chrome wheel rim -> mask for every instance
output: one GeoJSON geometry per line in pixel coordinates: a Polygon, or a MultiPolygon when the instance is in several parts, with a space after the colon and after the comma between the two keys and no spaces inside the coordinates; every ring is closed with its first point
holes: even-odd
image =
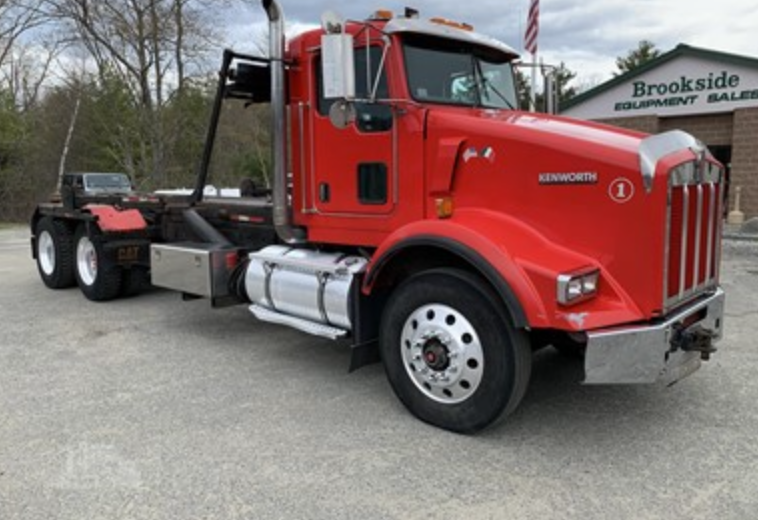
{"type": "Polygon", "coordinates": [[[453,404],[463,402],[474,394],[481,383],[484,366],[483,351],[479,337],[471,323],[458,310],[443,304],[429,304],[420,307],[410,314],[402,329],[400,346],[406,371],[413,382],[421,392],[432,400],[445,404],[453,404]]]}
{"type": "Polygon", "coordinates": [[[82,236],[79,240],[77,246],[77,269],[81,281],[88,286],[93,284],[97,276],[98,265],[96,252],[94,246],[88,237],[82,236]]]}
{"type": "Polygon", "coordinates": [[[43,231],[38,237],[37,248],[37,255],[41,269],[47,276],[52,275],[55,269],[55,264],[56,260],[54,242],[51,234],[47,231],[43,231]]]}

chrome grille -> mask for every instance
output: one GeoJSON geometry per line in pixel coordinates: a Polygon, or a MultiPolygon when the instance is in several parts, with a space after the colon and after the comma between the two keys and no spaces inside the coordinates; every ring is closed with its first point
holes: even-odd
{"type": "Polygon", "coordinates": [[[667,243],[665,265],[663,304],[665,312],[717,286],[721,244],[722,186],[722,171],[717,165],[704,161],[691,161],[672,170],[669,177],[666,239],[667,243]]]}

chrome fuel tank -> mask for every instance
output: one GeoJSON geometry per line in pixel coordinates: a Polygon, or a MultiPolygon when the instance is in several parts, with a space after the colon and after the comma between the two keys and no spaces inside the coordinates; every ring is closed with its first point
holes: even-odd
{"type": "Polygon", "coordinates": [[[363,271],[368,262],[365,258],[337,253],[326,253],[305,249],[277,245],[267,247],[249,255],[250,261],[245,278],[246,291],[252,303],[278,313],[348,330],[352,328],[350,312],[350,292],[355,275],[363,271]]]}

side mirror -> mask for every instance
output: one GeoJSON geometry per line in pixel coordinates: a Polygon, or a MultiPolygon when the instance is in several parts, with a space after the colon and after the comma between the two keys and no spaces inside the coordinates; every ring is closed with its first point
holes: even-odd
{"type": "Polygon", "coordinates": [[[329,111],[329,117],[330,121],[335,128],[340,129],[346,128],[356,120],[357,114],[354,102],[347,100],[340,100],[333,103],[332,104],[329,111]]]}
{"type": "Polygon", "coordinates": [[[326,34],[336,34],[344,32],[344,19],[338,13],[328,10],[321,14],[321,26],[326,34]]]}
{"type": "Polygon", "coordinates": [[[352,35],[340,33],[338,34],[325,34],[321,36],[323,92],[326,99],[333,99],[337,98],[350,99],[355,98],[355,67],[354,62],[353,39],[352,35]]]}
{"type": "Polygon", "coordinates": [[[340,15],[332,11],[325,11],[321,17],[321,24],[325,34],[321,36],[322,58],[322,71],[323,91],[325,99],[333,99],[337,98],[350,99],[355,98],[355,74],[353,50],[353,36],[345,33],[345,21],[340,15]]]}

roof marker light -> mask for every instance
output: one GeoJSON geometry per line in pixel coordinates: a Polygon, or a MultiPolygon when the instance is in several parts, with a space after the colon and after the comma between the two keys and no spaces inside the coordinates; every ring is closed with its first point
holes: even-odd
{"type": "Polygon", "coordinates": [[[383,9],[376,10],[371,16],[369,20],[384,21],[390,20],[395,16],[391,10],[383,9]]]}
{"type": "Polygon", "coordinates": [[[442,25],[448,26],[462,30],[469,31],[473,31],[474,27],[469,24],[455,21],[444,18],[438,17],[430,18],[430,22],[442,25]]]}

